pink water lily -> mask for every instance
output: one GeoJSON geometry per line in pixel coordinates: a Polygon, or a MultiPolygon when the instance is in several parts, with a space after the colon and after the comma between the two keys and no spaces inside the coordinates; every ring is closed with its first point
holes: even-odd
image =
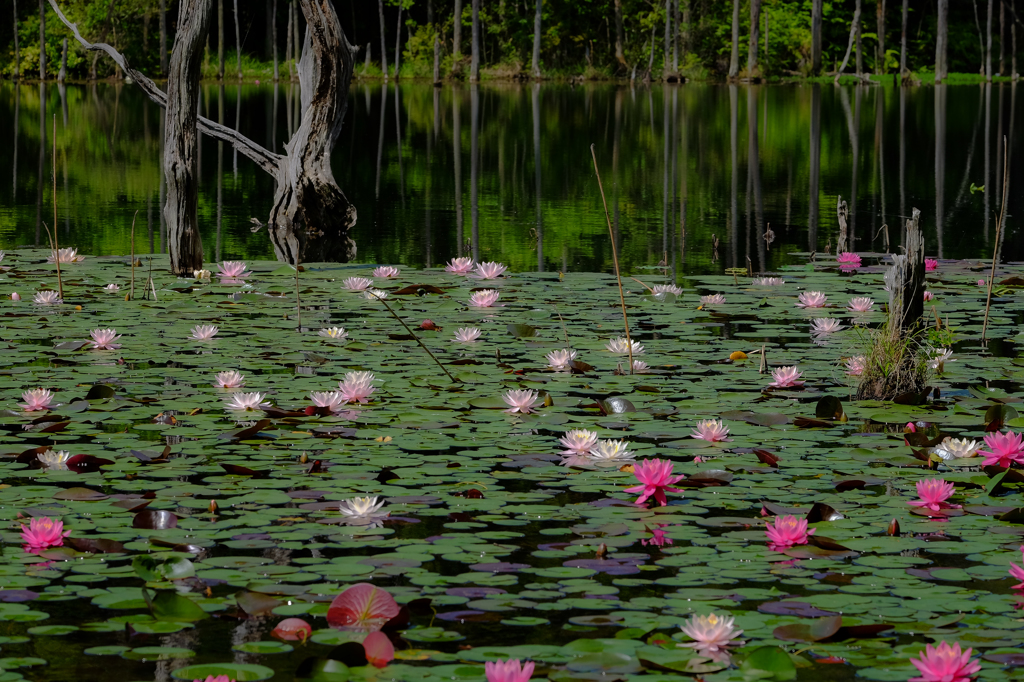
{"type": "Polygon", "coordinates": [[[354,291],[364,291],[373,285],[373,280],[368,278],[360,277],[349,277],[344,280],[343,285],[347,290],[354,291]]]}
{"type": "Polygon", "coordinates": [[[21,295],[16,292],[12,292],[10,296],[11,300],[16,302],[21,300],[21,295]]]}
{"type": "Polygon", "coordinates": [[[38,389],[33,389],[23,392],[22,399],[26,402],[20,406],[27,412],[34,411],[49,410],[56,406],[53,402],[54,396],[48,389],[40,388],[38,389]]]}
{"type": "Polygon", "coordinates": [[[937,269],[938,265],[938,260],[933,258],[925,258],[925,267],[926,271],[933,271],[937,269]]]}
{"type": "Polygon", "coordinates": [[[555,371],[562,372],[571,371],[571,364],[576,358],[578,354],[577,351],[570,349],[559,349],[546,354],[549,368],[555,371]]]}
{"type": "Polygon", "coordinates": [[[849,269],[853,269],[861,266],[861,257],[855,253],[845,252],[838,254],[836,259],[841,269],[845,270],[849,269]]]}
{"type": "Polygon", "coordinates": [[[316,407],[326,408],[333,412],[338,412],[348,401],[340,391],[323,392],[319,391],[311,391],[310,398],[316,407]]]}
{"type": "Polygon", "coordinates": [[[855,297],[850,299],[849,303],[847,307],[850,311],[857,312],[867,312],[871,310],[874,303],[872,299],[868,297],[855,297]]]}
{"type": "Polygon", "coordinates": [[[236,411],[242,411],[261,410],[272,405],[268,402],[263,401],[267,394],[257,392],[249,393],[236,393],[225,403],[225,409],[236,411]]]}
{"type": "Polygon", "coordinates": [[[962,652],[959,643],[954,643],[951,647],[946,641],[940,641],[937,647],[926,644],[925,651],[921,653],[920,659],[911,658],[910,662],[917,668],[922,676],[909,678],[908,682],[969,682],[981,669],[980,662],[971,660],[972,649],[968,648],[962,652]]]}
{"type": "Polygon", "coordinates": [[[814,534],[815,529],[808,530],[808,520],[789,515],[776,516],[774,527],[770,521],[766,522],[766,533],[769,548],[775,551],[781,551],[795,545],[808,544],[810,535],[814,534]]]}
{"type": "Polygon", "coordinates": [[[103,288],[108,291],[113,291],[115,292],[120,290],[120,286],[118,284],[114,283],[109,283],[103,288]]]}
{"type": "Polygon", "coordinates": [[[718,293],[710,295],[707,295],[700,297],[700,302],[702,306],[706,306],[721,305],[726,303],[726,299],[724,295],[718,293]]]}
{"type": "Polygon", "coordinates": [[[511,414],[516,413],[528,414],[534,411],[532,408],[540,401],[537,390],[510,390],[501,396],[503,400],[511,408],[503,411],[511,414]]]}
{"type": "Polygon", "coordinates": [[[485,662],[485,674],[487,682],[528,682],[535,668],[535,662],[529,661],[521,664],[519,659],[511,659],[503,661],[489,661],[485,662]]]}
{"type": "Polygon", "coordinates": [[[561,454],[566,455],[585,455],[598,443],[598,434],[594,432],[584,429],[573,429],[568,432],[558,440],[565,449],[561,454]]]}
{"type": "Polygon", "coordinates": [[[725,426],[721,420],[708,419],[699,421],[695,430],[691,431],[691,437],[704,440],[710,442],[722,442],[732,440],[727,437],[729,433],[729,428],[725,426]]]}
{"type": "Polygon", "coordinates": [[[376,390],[372,383],[374,376],[371,372],[348,372],[344,380],[339,383],[339,391],[345,403],[354,402],[358,402],[364,404],[368,403],[369,399],[376,390]]]}
{"type": "Polygon", "coordinates": [[[249,277],[252,273],[246,271],[246,263],[243,261],[224,261],[218,265],[218,277],[232,279],[243,279],[249,277]]]}
{"type": "Polygon", "coordinates": [[[1024,445],[1022,445],[1022,434],[1010,431],[1006,433],[997,432],[986,434],[984,438],[985,444],[990,450],[980,450],[979,454],[987,455],[982,463],[983,466],[997,465],[1006,469],[1013,463],[1024,464],[1024,445]]]}
{"type": "Polygon", "coordinates": [[[866,368],[866,360],[865,356],[853,356],[845,360],[846,374],[850,376],[861,376],[866,368]]]}
{"type": "Polygon", "coordinates": [[[673,465],[671,461],[658,459],[646,459],[634,465],[634,474],[641,485],[628,488],[624,491],[641,493],[640,497],[636,500],[636,504],[643,504],[648,499],[653,496],[662,507],[667,505],[666,491],[671,492],[684,492],[671,486],[685,478],[683,474],[673,475],[673,465]]]}
{"type": "Polygon", "coordinates": [[[726,650],[728,646],[741,644],[735,639],[744,631],[734,628],[734,618],[730,616],[719,616],[713,613],[706,616],[693,615],[689,621],[681,627],[684,633],[694,640],[692,643],[679,644],[676,646],[693,648],[701,655],[708,656],[715,660],[727,659],[726,650]]]}
{"type": "Polygon", "coordinates": [[[58,261],[61,263],[75,263],[85,261],[85,256],[78,254],[75,248],[68,247],[59,249],[57,252],[51,251],[51,252],[47,259],[47,263],[54,263],[58,261]]]}
{"type": "Polygon", "coordinates": [[[657,526],[653,529],[649,528],[647,530],[653,534],[651,538],[640,539],[643,546],[652,546],[661,547],[667,544],[670,545],[675,544],[672,538],[668,537],[666,532],[660,528],[668,524],[654,524],[657,526]]]}
{"type": "Polygon", "coordinates": [[[917,481],[916,488],[920,499],[907,501],[909,505],[925,508],[934,511],[950,508],[959,508],[959,505],[952,505],[945,502],[954,492],[954,484],[941,479],[931,478],[917,481]]]}
{"type": "Polygon", "coordinates": [[[109,328],[107,329],[96,329],[90,332],[92,339],[91,344],[94,350],[115,350],[121,348],[121,344],[112,343],[120,338],[115,329],[109,328]]]}
{"type": "Polygon", "coordinates": [[[71,533],[64,530],[62,521],[53,519],[49,517],[35,517],[30,520],[29,527],[21,525],[21,537],[27,551],[37,551],[51,547],[63,546],[63,538],[71,533]]]}
{"type": "Polygon", "coordinates": [[[676,296],[679,296],[683,294],[683,289],[673,284],[655,284],[651,290],[651,294],[655,295],[663,293],[670,293],[676,296]]]}
{"type": "Polygon", "coordinates": [[[503,264],[495,262],[483,262],[476,265],[475,273],[471,277],[482,279],[494,279],[499,277],[507,270],[507,266],[503,264]]]}
{"type": "Polygon", "coordinates": [[[245,386],[244,375],[235,370],[219,372],[216,377],[216,386],[222,388],[239,388],[245,386]]]}
{"type": "Polygon", "coordinates": [[[802,374],[795,366],[779,367],[772,371],[773,382],[769,384],[769,387],[776,388],[781,388],[798,387],[802,386],[806,382],[798,380],[802,374]]]}
{"type": "Polygon", "coordinates": [[[379,266],[373,270],[373,277],[390,278],[397,278],[400,274],[400,270],[393,266],[379,266]]]}
{"type": "Polygon", "coordinates": [[[494,305],[500,297],[500,293],[497,290],[489,289],[473,292],[470,297],[469,305],[473,307],[490,307],[494,305]]]}
{"type": "Polygon", "coordinates": [[[798,307],[805,308],[818,308],[825,307],[827,302],[827,296],[823,293],[819,291],[810,291],[808,292],[803,292],[798,295],[799,302],[795,305],[798,307]]]}
{"type": "MultiPolygon", "coordinates": [[[[1013,589],[1024,589],[1024,569],[1011,561],[1009,572],[1012,577],[1022,582],[1018,584],[1011,587],[1013,589]]],[[[1024,556],[1024,546],[1021,546],[1022,556],[1024,556]]]]}
{"type": "Polygon", "coordinates": [[[219,328],[214,325],[197,325],[192,328],[189,340],[210,340],[219,332],[219,328]]]}
{"type": "Polygon", "coordinates": [[[929,302],[933,300],[934,296],[932,292],[927,290],[923,292],[923,299],[925,302],[929,302]]]}
{"type": "Polygon", "coordinates": [[[756,277],[752,283],[756,286],[779,286],[785,284],[784,279],[776,277],[756,277]]]}
{"type": "Polygon", "coordinates": [[[479,328],[471,327],[469,328],[460,328],[455,332],[454,337],[455,341],[461,343],[471,343],[476,341],[481,335],[481,331],[479,328]]]}
{"type": "Polygon", "coordinates": [[[475,264],[473,258],[469,257],[458,257],[452,259],[445,267],[446,271],[454,274],[465,275],[472,272],[475,264]]]}

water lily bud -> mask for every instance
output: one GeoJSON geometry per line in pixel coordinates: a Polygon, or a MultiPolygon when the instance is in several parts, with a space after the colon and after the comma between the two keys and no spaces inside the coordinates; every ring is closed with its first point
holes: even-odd
{"type": "Polygon", "coordinates": [[[11,293],[11,300],[16,301],[20,301],[21,299],[20,295],[16,292],[11,293]]]}
{"type": "Polygon", "coordinates": [[[898,536],[900,533],[900,527],[897,519],[893,518],[888,527],[886,533],[887,536],[898,536]]]}
{"type": "Polygon", "coordinates": [[[743,360],[747,359],[747,355],[741,351],[735,351],[730,354],[729,359],[735,361],[743,360]]]}
{"type": "Polygon", "coordinates": [[[208,509],[210,513],[216,513],[218,509],[218,506],[215,500],[211,500],[208,509]]]}
{"type": "Polygon", "coordinates": [[[307,452],[303,452],[300,456],[299,461],[302,465],[308,463],[308,456],[307,452]]]}

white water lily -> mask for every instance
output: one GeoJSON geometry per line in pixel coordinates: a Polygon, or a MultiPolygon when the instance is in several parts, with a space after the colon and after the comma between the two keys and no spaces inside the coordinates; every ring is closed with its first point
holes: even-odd
{"type": "Polygon", "coordinates": [[[382,512],[381,509],[384,505],[384,501],[377,496],[367,496],[365,497],[357,497],[342,501],[339,505],[339,510],[345,517],[345,523],[351,525],[368,525],[373,527],[382,525],[383,519],[388,516],[390,512],[382,512]]]}
{"type": "Polygon", "coordinates": [[[590,449],[589,456],[593,463],[600,465],[612,465],[625,463],[635,458],[635,453],[626,449],[630,444],[623,440],[601,440],[595,446],[590,449]]]}
{"type": "Polygon", "coordinates": [[[331,328],[323,328],[318,332],[318,336],[339,340],[347,339],[348,333],[344,328],[338,327],[333,327],[331,328]]]}
{"type": "Polygon", "coordinates": [[[388,297],[388,292],[380,289],[371,288],[364,291],[364,297],[369,300],[375,300],[384,299],[388,297]]]}
{"type": "Polygon", "coordinates": [[[961,439],[957,439],[950,437],[946,437],[939,445],[935,447],[934,453],[944,460],[975,457],[983,443],[965,438],[961,439]]]}
{"type": "Polygon", "coordinates": [[[656,295],[662,293],[671,293],[677,296],[683,295],[683,289],[673,284],[657,284],[652,287],[651,292],[652,295],[656,295]]]}
{"type": "Polygon", "coordinates": [[[578,354],[577,351],[570,349],[559,349],[546,354],[550,369],[561,372],[570,371],[570,365],[576,358],[578,354]]]}
{"type": "Polygon", "coordinates": [[[256,392],[251,393],[238,393],[232,396],[230,400],[226,402],[225,409],[238,411],[261,410],[266,407],[271,407],[270,403],[264,401],[266,394],[256,392]]]}
{"type": "Polygon", "coordinates": [[[943,373],[945,362],[955,362],[952,350],[943,348],[944,349],[933,349],[928,359],[928,366],[939,374],[943,373]]]}
{"type": "Polygon", "coordinates": [[[58,451],[48,450],[45,452],[37,455],[37,459],[44,465],[47,470],[64,471],[68,470],[67,461],[70,457],[70,451],[58,451]]]}
{"type": "Polygon", "coordinates": [[[629,354],[632,345],[632,355],[644,354],[644,347],[638,342],[634,340],[627,341],[624,337],[618,337],[609,341],[605,346],[608,351],[614,354],[619,354],[624,355],[629,354]]]}

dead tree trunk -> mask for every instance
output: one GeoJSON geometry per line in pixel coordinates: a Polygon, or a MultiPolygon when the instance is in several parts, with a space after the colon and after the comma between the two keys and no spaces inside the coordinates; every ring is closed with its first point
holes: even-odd
{"type": "Polygon", "coordinates": [[[59,83],[64,83],[66,78],[67,66],[67,46],[68,44],[66,36],[62,42],[62,48],[61,67],[59,71],[57,79],[59,83]]]}
{"type": "Polygon", "coordinates": [[[821,69],[822,63],[822,31],[823,9],[823,0],[813,0],[812,4],[811,27],[812,38],[811,55],[811,75],[818,75],[821,69]]]}
{"type": "Polygon", "coordinates": [[[739,20],[740,0],[733,0],[732,35],[732,44],[729,69],[727,78],[734,79],[738,76],[739,64],[738,44],[739,38],[739,20]]]}
{"type": "Polygon", "coordinates": [[[14,21],[13,25],[14,41],[15,54],[14,75],[14,80],[20,80],[20,52],[18,32],[18,19],[17,0],[14,0],[13,5],[13,13],[14,21]]]}
{"type": "Polygon", "coordinates": [[[876,7],[876,25],[877,47],[875,69],[875,74],[884,74],[886,60],[885,37],[886,24],[885,19],[885,0],[878,0],[876,7]]]}
{"type": "Polygon", "coordinates": [[[536,0],[536,6],[534,28],[534,36],[532,60],[531,71],[532,76],[536,79],[541,78],[540,63],[541,33],[542,23],[542,0],[536,0]]]}
{"type": "Polygon", "coordinates": [[[470,79],[473,83],[479,81],[480,63],[481,59],[480,52],[480,24],[479,20],[480,0],[472,0],[472,16],[471,39],[471,60],[470,79]]]}
{"type": "Polygon", "coordinates": [[[890,315],[898,315],[897,320],[901,335],[905,337],[916,328],[924,310],[923,293],[925,289],[925,272],[924,239],[919,225],[921,212],[914,207],[911,218],[906,222],[906,255],[892,255],[894,263],[885,276],[885,281],[889,289],[890,300],[889,305],[890,315]]]}
{"type": "Polygon", "coordinates": [[[935,68],[935,82],[938,83],[945,79],[947,72],[948,23],[948,0],[938,0],[936,13],[937,13],[936,53],[935,68]]]}
{"type": "Polygon", "coordinates": [[[45,13],[43,0],[39,0],[39,10],[40,18],[39,39],[40,43],[39,48],[40,52],[39,61],[39,77],[41,81],[46,80],[46,63],[45,40],[45,13]]]}
{"type": "Polygon", "coordinates": [[[242,79],[241,54],[241,45],[240,30],[238,12],[238,0],[234,0],[234,5],[233,9],[236,43],[236,61],[237,77],[240,82],[242,79]]]}
{"type": "Polygon", "coordinates": [[[623,67],[628,67],[624,54],[624,35],[622,9],[622,0],[614,0],[615,26],[616,30],[615,49],[615,60],[623,67]]]}
{"type": "Polygon", "coordinates": [[[750,29],[748,45],[747,74],[748,78],[753,79],[758,78],[758,55],[760,24],[761,4],[760,0],[750,0],[750,29]]]}
{"type": "Polygon", "coordinates": [[[848,249],[848,220],[849,210],[846,202],[839,196],[837,200],[837,217],[839,228],[839,233],[836,250],[836,254],[845,253],[848,249]]]}
{"type": "Polygon", "coordinates": [[[861,11],[860,1],[858,0],[854,14],[849,37],[847,49],[840,67],[835,76],[834,83],[837,84],[847,65],[856,39],[858,34],[858,28],[860,23],[861,11]]]}
{"type": "Polygon", "coordinates": [[[385,22],[384,15],[383,0],[378,0],[379,19],[380,29],[381,55],[381,68],[384,82],[388,82],[388,71],[386,55],[387,50],[385,32],[385,22]]]}
{"type": "Polygon", "coordinates": [[[225,73],[224,26],[224,10],[223,6],[224,0],[217,0],[218,42],[218,62],[219,64],[217,76],[219,80],[223,80],[225,73]]]}
{"type": "Polygon", "coordinates": [[[170,59],[167,96],[167,123],[165,134],[164,172],[168,186],[167,200],[163,210],[167,221],[172,273],[179,275],[190,275],[196,270],[202,269],[203,253],[197,215],[198,201],[198,179],[196,154],[198,139],[197,128],[200,70],[203,45],[206,37],[211,0],[181,0],[177,35],[170,59]]]}

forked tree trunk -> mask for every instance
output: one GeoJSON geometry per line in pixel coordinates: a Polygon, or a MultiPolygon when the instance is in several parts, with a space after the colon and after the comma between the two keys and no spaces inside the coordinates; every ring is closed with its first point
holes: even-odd
{"type": "Polygon", "coordinates": [[[840,67],[835,76],[834,83],[838,84],[840,78],[846,67],[857,36],[857,31],[860,21],[861,9],[859,0],[856,5],[850,32],[847,49],[840,67]]]}

